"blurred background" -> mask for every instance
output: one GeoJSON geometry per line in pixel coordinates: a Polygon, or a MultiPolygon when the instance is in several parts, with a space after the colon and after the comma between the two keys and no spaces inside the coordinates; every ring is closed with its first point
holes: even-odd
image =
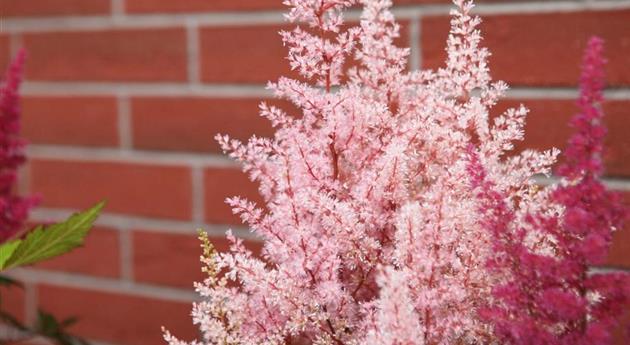
{"type": "MultiPolygon", "coordinates": [[[[44,203],[33,213],[32,223],[60,220],[76,209],[84,209],[105,198],[109,204],[83,249],[38,266],[12,272],[25,283],[25,291],[13,290],[4,306],[24,320],[34,319],[38,305],[62,317],[77,316],[81,319],[72,331],[99,344],[122,345],[161,344],[161,325],[187,340],[197,334],[189,316],[194,295],[192,282],[203,279],[198,261],[200,253],[195,229],[200,227],[210,232],[219,249],[225,249],[224,231],[232,227],[255,251],[260,246],[222,202],[227,196],[240,195],[256,198],[256,189],[230,160],[222,155],[212,137],[221,132],[242,139],[272,133],[267,121],[257,116],[258,102],[269,97],[265,83],[289,72],[278,31],[287,27],[283,20],[281,0],[0,0],[0,65],[2,69],[21,46],[29,52],[23,90],[23,134],[29,141],[29,162],[22,175],[21,190],[25,193],[41,193],[44,203]]],[[[523,102],[531,109],[525,141],[520,147],[563,148],[569,132],[568,120],[574,113],[581,54],[589,35],[599,35],[606,40],[608,91],[605,107],[608,125],[607,182],[630,196],[630,1],[594,0],[500,1],[478,1],[477,13],[483,15],[484,46],[490,47],[493,78],[505,80],[512,86],[508,99],[499,105],[497,111],[523,102]]],[[[412,48],[410,68],[442,66],[448,23],[448,0],[397,0],[395,12],[402,25],[400,44],[412,48]]],[[[630,231],[618,231],[608,267],[630,269],[630,231]]]]}

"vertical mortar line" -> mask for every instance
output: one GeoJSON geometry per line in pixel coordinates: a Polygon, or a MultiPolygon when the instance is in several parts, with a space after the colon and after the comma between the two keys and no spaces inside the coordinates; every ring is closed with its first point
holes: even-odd
{"type": "Polygon", "coordinates": [[[24,284],[25,298],[25,317],[26,323],[32,325],[36,322],[37,318],[39,300],[38,295],[38,287],[34,282],[29,282],[24,284]]]}
{"type": "Polygon", "coordinates": [[[133,145],[132,128],[131,121],[131,102],[129,96],[120,94],[117,97],[117,124],[119,144],[120,149],[124,150],[128,150],[132,149],[133,145]]]}
{"type": "Polygon", "coordinates": [[[30,194],[31,186],[31,167],[27,157],[27,160],[24,165],[19,168],[18,173],[17,190],[20,195],[25,195],[30,194]]]}
{"type": "Polygon", "coordinates": [[[124,0],[111,0],[110,4],[112,17],[116,19],[119,19],[124,16],[125,12],[125,7],[124,0]]]}
{"type": "Polygon", "coordinates": [[[411,20],[409,28],[409,32],[410,42],[409,41],[410,49],[410,70],[417,70],[421,68],[421,64],[420,29],[420,20],[419,16],[414,16],[411,20]]]}
{"type": "Polygon", "coordinates": [[[189,83],[194,84],[199,84],[201,79],[200,50],[200,43],[199,26],[196,21],[189,20],[186,24],[187,58],[188,75],[188,79],[189,83]]]}
{"type": "Polygon", "coordinates": [[[199,164],[194,164],[191,169],[191,173],[192,203],[192,220],[197,226],[201,226],[204,222],[205,214],[204,185],[203,166],[199,164]]]}
{"type": "Polygon", "coordinates": [[[134,280],[133,259],[134,255],[133,250],[133,239],[131,229],[126,227],[118,229],[119,231],[120,265],[121,280],[125,282],[131,282],[134,280]]]}

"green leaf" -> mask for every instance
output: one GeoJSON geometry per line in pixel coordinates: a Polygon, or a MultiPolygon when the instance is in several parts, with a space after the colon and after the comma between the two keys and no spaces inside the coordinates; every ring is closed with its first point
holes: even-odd
{"type": "Polygon", "coordinates": [[[62,329],[65,329],[77,323],[78,322],[78,318],[76,317],[70,317],[60,322],[60,325],[62,329]]]}
{"type": "Polygon", "coordinates": [[[38,319],[36,325],[35,332],[41,335],[50,337],[60,333],[61,329],[59,323],[53,315],[42,310],[38,310],[38,319]]]}
{"type": "Polygon", "coordinates": [[[15,251],[22,241],[18,239],[18,240],[13,241],[1,244],[0,245],[0,269],[1,271],[4,267],[6,263],[15,251]]]}
{"type": "Polygon", "coordinates": [[[35,327],[32,331],[33,333],[53,341],[59,345],[89,345],[89,343],[83,339],[74,336],[68,333],[66,329],[77,322],[79,320],[74,317],[69,318],[62,321],[57,320],[54,315],[42,310],[38,310],[38,318],[35,327]]]}
{"type": "Polygon", "coordinates": [[[47,227],[39,226],[27,235],[14,250],[12,254],[1,269],[7,269],[19,266],[28,265],[41,261],[66,253],[83,244],[84,239],[98,215],[100,211],[104,206],[104,202],[102,202],[88,210],[81,213],[75,214],[62,223],[52,225],[47,227]]]}

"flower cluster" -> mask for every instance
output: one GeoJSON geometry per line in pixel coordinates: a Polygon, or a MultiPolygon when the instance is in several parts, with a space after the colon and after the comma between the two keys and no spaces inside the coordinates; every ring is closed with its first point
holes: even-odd
{"type": "Polygon", "coordinates": [[[25,59],[25,51],[20,51],[10,66],[0,88],[0,243],[12,237],[23,227],[29,211],[38,201],[38,197],[20,197],[15,194],[15,184],[17,177],[17,168],[26,161],[23,152],[25,142],[19,137],[20,127],[20,114],[18,89],[21,81],[21,77],[25,59]]]}
{"type": "Polygon", "coordinates": [[[470,169],[473,185],[479,189],[480,211],[486,214],[484,222],[493,235],[494,253],[490,268],[502,278],[493,290],[494,304],[481,310],[481,314],[494,325],[496,337],[509,344],[609,344],[617,321],[630,301],[630,276],[618,273],[590,273],[588,268],[604,263],[611,241],[611,230],[621,227],[627,215],[619,194],[607,191],[598,179],[603,171],[602,160],[604,128],[601,108],[603,83],[602,40],[594,37],[589,43],[584,60],[579,105],[581,112],[573,118],[572,124],[576,132],[571,138],[564,156],[565,162],[558,168],[558,175],[563,178],[559,186],[550,188],[548,193],[538,196],[538,209],[519,214],[517,209],[506,201],[506,195],[494,188],[492,181],[484,176],[484,169],[477,154],[472,149],[470,169]]]}
{"type": "MultiPolygon", "coordinates": [[[[203,261],[210,276],[195,287],[205,300],[194,305],[193,317],[204,338],[191,344],[251,345],[270,344],[358,345],[489,344],[499,343],[566,344],[584,333],[603,342],[614,315],[608,305],[627,300],[617,284],[623,276],[587,274],[586,269],[598,260],[608,244],[611,230],[622,218],[622,210],[597,181],[596,155],[601,149],[597,86],[586,80],[584,106],[591,106],[575,124],[583,135],[575,140],[583,144],[572,155],[576,160],[587,152],[590,158],[575,169],[563,168],[567,182],[557,187],[539,188],[532,176],[549,173],[559,151],[513,153],[514,142],[522,139],[527,108],[520,106],[492,119],[489,113],[506,91],[506,83],[491,81],[487,61],[490,52],[480,46],[479,18],[470,15],[472,2],[455,0],[446,66],[434,71],[409,71],[407,64],[409,50],[395,46],[400,31],[390,11],[391,0],[285,0],[291,8],[288,19],[303,26],[282,34],[292,68],[301,74],[301,80],[282,78],[269,86],[278,97],[291,101],[302,112],[293,116],[276,107],[261,104],[261,114],[277,128],[273,138],[253,138],[246,144],[218,135],[219,142],[259,186],[264,206],[236,197],[227,200],[235,212],[264,242],[262,258],[256,257],[230,234],[231,252],[215,253],[205,239],[203,261]],[[342,10],[360,3],[364,9],[358,26],[343,23],[342,10]],[[592,193],[592,200],[580,199],[583,190],[592,193]]],[[[167,332],[165,338],[171,344],[186,344],[167,332]]],[[[566,165],[576,166],[571,158],[566,165]]]]}

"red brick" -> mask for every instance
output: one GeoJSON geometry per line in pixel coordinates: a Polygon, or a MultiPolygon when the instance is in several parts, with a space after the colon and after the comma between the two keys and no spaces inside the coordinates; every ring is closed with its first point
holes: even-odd
{"type": "MultiPolygon", "coordinates": [[[[200,282],[206,277],[201,271],[202,266],[199,260],[201,253],[200,243],[196,235],[190,235],[170,234],[140,230],[133,233],[134,253],[133,263],[134,267],[134,277],[136,281],[154,284],[165,285],[186,288],[191,288],[193,282],[200,282]]],[[[223,252],[229,250],[229,243],[224,236],[210,238],[217,251],[223,252]]],[[[245,245],[256,253],[260,252],[261,243],[246,240],[245,245]]]]}
{"type": "Polygon", "coordinates": [[[141,30],[126,30],[32,33],[24,35],[24,42],[30,57],[27,67],[27,78],[34,80],[87,81],[181,81],[187,80],[187,66],[186,39],[184,30],[180,28],[158,28],[141,30]]]}
{"type": "Polygon", "coordinates": [[[0,73],[4,74],[10,60],[10,40],[9,36],[5,35],[0,35],[0,73]]]}
{"type": "Polygon", "coordinates": [[[620,319],[620,326],[616,330],[614,334],[615,337],[613,345],[628,345],[630,338],[630,311],[626,311],[624,316],[620,319]]]}
{"type": "MultiPolygon", "coordinates": [[[[622,267],[630,270],[630,223],[626,223],[625,228],[618,231],[614,233],[613,240],[613,244],[610,251],[607,262],[607,265],[615,267],[622,267]]],[[[630,192],[625,192],[624,195],[625,202],[627,206],[630,206],[630,192]]]]}
{"type": "Polygon", "coordinates": [[[280,75],[291,75],[289,65],[286,59],[287,51],[282,42],[278,31],[291,29],[287,26],[248,26],[246,27],[214,27],[202,29],[200,37],[202,62],[201,72],[203,80],[207,82],[241,82],[264,83],[270,80],[276,80],[280,75]]]}
{"type": "MultiPolygon", "coordinates": [[[[590,35],[598,35],[606,40],[606,54],[609,61],[607,68],[607,78],[609,83],[615,86],[630,85],[630,71],[627,67],[627,58],[630,54],[630,24],[630,10],[611,10],[609,11],[562,13],[499,15],[485,16],[481,28],[484,39],[481,43],[491,49],[490,67],[494,78],[504,80],[515,85],[534,85],[559,86],[576,85],[579,75],[579,67],[583,50],[590,35]]],[[[430,68],[443,67],[445,56],[444,49],[449,26],[447,17],[430,17],[422,20],[422,38],[423,66],[430,68]]]]}
{"type": "MultiPolygon", "coordinates": [[[[227,82],[236,83],[265,83],[271,80],[277,80],[280,76],[299,77],[297,72],[291,72],[287,58],[288,49],[283,46],[282,40],[278,32],[282,30],[291,30],[293,26],[275,26],[216,27],[202,28],[200,37],[202,60],[201,73],[203,81],[215,83],[227,82]]],[[[401,22],[401,36],[397,43],[402,46],[409,46],[407,23],[401,22]]],[[[347,66],[351,66],[351,61],[347,66]]]]}
{"type": "Polygon", "coordinates": [[[25,295],[24,290],[18,287],[9,287],[11,288],[2,287],[0,290],[0,295],[2,303],[0,304],[0,308],[3,312],[7,312],[12,315],[20,321],[24,323],[25,317],[25,295]]]}
{"type": "Polygon", "coordinates": [[[165,13],[205,11],[230,11],[253,10],[280,9],[284,7],[281,0],[214,0],[210,1],[204,0],[188,0],[184,1],[178,0],[126,0],[126,11],[130,13],[152,13],[161,12],[165,13]]]}
{"type": "Polygon", "coordinates": [[[120,277],[120,259],[119,238],[118,231],[100,227],[95,227],[87,237],[84,246],[73,251],[67,254],[38,264],[38,268],[105,277],[120,277]]]}
{"type": "Polygon", "coordinates": [[[110,147],[117,146],[119,141],[117,127],[117,107],[115,98],[101,97],[62,97],[36,96],[23,98],[23,115],[22,128],[24,137],[34,144],[46,144],[84,146],[103,146],[110,147]]]}
{"type": "MultiPolygon", "coordinates": [[[[288,8],[282,4],[282,0],[216,0],[212,1],[200,0],[189,0],[185,1],[171,0],[127,0],[126,9],[128,13],[174,13],[204,11],[244,11],[267,10],[284,10],[288,8]]],[[[452,0],[394,0],[394,5],[428,4],[443,3],[452,3],[452,0]]],[[[516,1],[514,0],[491,0],[479,1],[476,2],[501,1],[516,1]]]]}
{"type": "MultiPolygon", "coordinates": [[[[522,103],[530,109],[525,130],[525,141],[516,144],[517,151],[527,148],[542,149],[549,149],[553,147],[564,149],[572,130],[569,126],[570,119],[578,110],[573,100],[511,100],[502,102],[497,108],[497,113],[506,108],[517,106],[522,103]]],[[[608,130],[605,144],[607,149],[604,158],[606,165],[606,174],[610,176],[630,176],[630,140],[625,129],[630,127],[630,118],[627,113],[630,102],[626,101],[609,101],[604,104],[605,120],[608,130]]]]}
{"type": "Polygon", "coordinates": [[[44,196],[43,206],[52,207],[86,208],[103,199],[109,200],[105,212],[180,219],[185,220],[190,218],[192,198],[191,185],[191,173],[189,168],[182,166],[138,164],[133,163],[32,159],[30,164],[31,190],[44,196]]]}
{"type": "Polygon", "coordinates": [[[606,114],[606,121],[608,128],[606,154],[607,172],[609,175],[622,176],[630,176],[630,136],[628,136],[628,130],[630,127],[630,113],[627,112],[630,107],[630,101],[609,101],[604,107],[606,114]]]}
{"type": "Polygon", "coordinates": [[[207,168],[204,173],[205,199],[205,217],[208,222],[218,224],[241,224],[240,218],[232,214],[231,208],[224,202],[226,198],[236,196],[245,197],[261,205],[261,198],[258,193],[257,189],[257,185],[250,181],[246,175],[239,170],[231,168],[207,168]]]}
{"type": "Polygon", "coordinates": [[[607,262],[607,266],[630,268],[630,227],[627,227],[624,229],[616,232],[613,237],[613,244],[610,250],[607,262]]]}
{"type": "Polygon", "coordinates": [[[153,345],[163,343],[161,326],[165,326],[175,334],[185,340],[195,338],[197,334],[190,315],[191,309],[191,303],[184,303],[111,293],[75,289],[44,285],[39,287],[39,300],[41,308],[48,311],[62,319],[76,315],[80,320],[76,325],[72,326],[71,331],[83,337],[125,345],[153,345]]]}
{"type": "Polygon", "coordinates": [[[254,134],[261,136],[271,136],[273,132],[268,120],[258,116],[258,106],[261,100],[253,99],[218,99],[196,98],[141,98],[132,100],[133,120],[132,120],[134,144],[136,148],[158,150],[208,151],[220,153],[220,149],[214,138],[217,133],[228,134],[233,137],[242,140],[246,140],[254,134]]]}
{"type": "Polygon", "coordinates": [[[92,0],[88,1],[82,0],[57,0],[35,1],[13,0],[0,0],[0,12],[3,17],[47,16],[70,15],[87,15],[108,14],[110,11],[110,0],[92,0]]]}

